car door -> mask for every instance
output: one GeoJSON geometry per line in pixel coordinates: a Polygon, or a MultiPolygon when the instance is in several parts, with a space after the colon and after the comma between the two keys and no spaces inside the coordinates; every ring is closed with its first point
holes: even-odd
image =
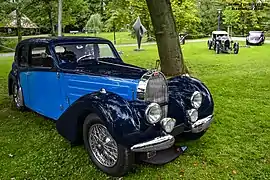
{"type": "Polygon", "coordinates": [[[21,45],[18,49],[16,54],[15,57],[17,62],[18,68],[18,82],[20,85],[22,89],[24,103],[26,107],[28,107],[30,103],[29,100],[28,82],[28,58],[27,60],[28,54],[28,45],[21,45]]]}
{"type": "Polygon", "coordinates": [[[56,68],[54,64],[54,60],[50,52],[49,46],[45,44],[41,45],[31,45],[29,48],[29,65],[28,76],[27,81],[28,79],[28,88],[30,103],[30,108],[39,113],[47,117],[57,120],[62,113],[63,109],[63,97],[60,85],[60,75],[56,68]]]}

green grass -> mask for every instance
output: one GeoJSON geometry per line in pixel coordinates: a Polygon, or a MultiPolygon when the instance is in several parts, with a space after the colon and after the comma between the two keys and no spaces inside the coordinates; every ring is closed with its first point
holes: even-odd
{"type": "MultiPolygon", "coordinates": [[[[212,51],[207,50],[206,43],[188,43],[182,47],[186,63],[193,75],[201,79],[209,88],[215,101],[215,120],[206,134],[198,141],[181,143],[190,147],[185,153],[174,161],[163,166],[143,165],[136,165],[135,170],[122,179],[211,179],[270,179],[270,116],[270,88],[269,84],[270,80],[270,45],[265,44],[261,47],[241,48],[239,55],[229,54],[223,54],[217,55],[212,51]]],[[[0,58],[0,165],[0,179],[109,179],[106,175],[95,168],[92,162],[88,160],[87,154],[82,146],[72,147],[58,134],[55,128],[55,123],[31,112],[22,113],[11,108],[10,101],[7,95],[7,77],[11,62],[11,58],[0,58]]],[[[119,47],[124,52],[123,58],[126,62],[149,68],[154,66],[158,55],[156,46],[143,46],[145,51],[133,51],[134,47],[119,47]]]]}
{"type": "MultiPolygon", "coordinates": [[[[122,44],[137,44],[137,41],[135,37],[132,37],[130,32],[116,32],[116,43],[117,45],[122,44]]],[[[17,39],[15,36],[14,38],[8,39],[2,39],[1,42],[6,47],[15,49],[15,48],[17,44],[17,39]]],[[[114,42],[114,36],[113,32],[101,32],[103,33],[98,33],[96,34],[97,37],[101,37],[109,40],[113,42],[114,42]]],[[[92,33],[88,34],[83,33],[73,34],[65,33],[64,36],[95,36],[95,34],[92,33]]],[[[0,53],[10,52],[12,50],[1,47],[0,48],[0,53]]],[[[31,38],[37,36],[23,36],[23,39],[31,38]]],[[[143,36],[142,43],[146,42],[147,38],[143,36]]],[[[45,35],[43,36],[47,36],[49,35],[45,35]]]]}

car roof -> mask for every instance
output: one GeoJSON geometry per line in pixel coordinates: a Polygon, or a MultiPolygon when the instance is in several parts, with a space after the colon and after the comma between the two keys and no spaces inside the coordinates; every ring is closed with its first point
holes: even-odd
{"type": "Polygon", "coordinates": [[[213,31],[212,34],[229,34],[225,31],[213,31]]]}
{"type": "Polygon", "coordinates": [[[66,43],[87,42],[111,42],[108,40],[103,38],[97,37],[93,37],[73,36],[70,36],[66,37],[39,37],[26,39],[21,41],[20,44],[25,44],[40,43],[51,44],[49,43],[58,44],[66,43]]]}
{"type": "Polygon", "coordinates": [[[249,31],[249,33],[263,33],[263,31],[249,31]]]}

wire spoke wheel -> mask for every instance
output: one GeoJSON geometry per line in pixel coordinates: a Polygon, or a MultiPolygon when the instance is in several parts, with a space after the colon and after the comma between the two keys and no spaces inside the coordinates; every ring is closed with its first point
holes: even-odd
{"type": "Polygon", "coordinates": [[[14,84],[13,87],[13,95],[14,101],[16,106],[19,107],[21,102],[21,100],[19,94],[18,88],[17,84],[14,84]]]}
{"type": "Polygon", "coordinates": [[[102,165],[106,167],[112,167],[117,163],[118,157],[118,149],[117,144],[110,134],[105,126],[101,124],[94,124],[89,128],[88,137],[90,148],[96,160],[102,165]]]}

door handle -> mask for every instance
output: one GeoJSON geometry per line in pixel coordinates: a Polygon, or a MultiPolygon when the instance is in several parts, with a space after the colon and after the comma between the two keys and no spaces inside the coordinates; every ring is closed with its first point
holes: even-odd
{"type": "Polygon", "coordinates": [[[31,72],[27,72],[25,73],[27,76],[31,75],[31,72]]]}

